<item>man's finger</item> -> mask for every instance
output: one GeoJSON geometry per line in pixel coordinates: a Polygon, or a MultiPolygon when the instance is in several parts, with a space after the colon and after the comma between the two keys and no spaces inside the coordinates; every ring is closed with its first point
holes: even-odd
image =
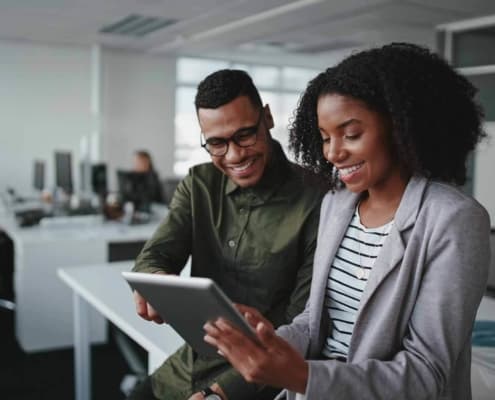
{"type": "Polygon", "coordinates": [[[148,320],[152,320],[151,319],[148,314],[147,302],[146,301],[137,291],[133,291],[133,296],[135,304],[137,314],[144,319],[148,320]]]}
{"type": "Polygon", "coordinates": [[[163,323],[164,321],[162,318],[149,303],[146,303],[147,309],[147,314],[150,320],[151,320],[159,324],[163,323]]]}

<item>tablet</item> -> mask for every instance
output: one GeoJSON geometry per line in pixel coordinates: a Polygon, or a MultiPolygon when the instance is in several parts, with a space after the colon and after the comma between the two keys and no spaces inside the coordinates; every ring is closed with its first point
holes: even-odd
{"type": "Polygon", "coordinates": [[[142,295],[164,320],[173,327],[176,332],[199,354],[207,356],[217,355],[217,349],[204,341],[205,332],[203,326],[208,321],[215,321],[219,316],[234,324],[249,337],[258,342],[255,331],[238,311],[230,300],[218,286],[210,278],[184,277],[171,275],[131,272],[122,272],[123,276],[132,288],[142,295]]]}

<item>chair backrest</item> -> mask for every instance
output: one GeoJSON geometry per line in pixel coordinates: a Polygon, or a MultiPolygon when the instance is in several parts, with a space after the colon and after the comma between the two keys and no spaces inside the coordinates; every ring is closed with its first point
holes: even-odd
{"type": "Polygon", "coordinates": [[[180,178],[172,177],[174,178],[166,178],[162,180],[163,195],[165,204],[169,205],[175,191],[175,190],[182,179],[180,178]]]}
{"type": "Polygon", "coordinates": [[[14,243],[8,235],[0,230],[0,305],[0,309],[14,310],[14,243]]]}
{"type": "Polygon", "coordinates": [[[5,309],[11,311],[13,311],[15,308],[15,303],[9,300],[4,299],[0,299],[0,309],[5,309]]]}

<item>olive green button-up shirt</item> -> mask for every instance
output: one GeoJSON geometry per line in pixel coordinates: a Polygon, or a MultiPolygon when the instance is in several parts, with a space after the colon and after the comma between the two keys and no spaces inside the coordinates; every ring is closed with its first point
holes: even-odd
{"type": "MultiPolygon", "coordinates": [[[[279,144],[273,140],[273,155],[260,182],[252,188],[240,188],[211,163],[195,166],[179,185],[171,201],[169,214],[143,249],[136,261],[134,271],[180,273],[191,254],[191,276],[209,277],[214,280],[233,301],[257,308],[276,326],[289,322],[303,310],[309,293],[320,205],[324,190],[312,176],[287,160],[279,144]]],[[[222,387],[229,400],[273,398],[273,389],[249,384],[222,358],[206,358],[198,355],[186,344],[167,360],[152,376],[153,389],[156,396],[162,399],[186,399],[193,393],[216,382],[222,387]]]]}

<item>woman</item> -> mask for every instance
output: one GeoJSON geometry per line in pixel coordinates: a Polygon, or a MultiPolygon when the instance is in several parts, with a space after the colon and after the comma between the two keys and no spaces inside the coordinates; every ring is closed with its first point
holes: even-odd
{"type": "Polygon", "coordinates": [[[140,173],[144,173],[148,175],[148,179],[147,183],[151,198],[151,202],[163,203],[164,199],[163,198],[162,187],[159,178],[158,174],[154,168],[151,156],[149,152],[144,150],[139,150],[134,153],[133,168],[134,171],[140,173]]]}
{"type": "Polygon", "coordinates": [[[489,218],[482,206],[454,186],[465,182],[467,156],[484,135],[481,129],[481,112],[473,99],[475,88],[437,56],[418,46],[398,43],[354,54],[312,80],[300,101],[291,133],[291,146],[304,165],[330,178],[333,190],[323,199],[310,298],[304,312],[275,333],[271,325],[256,310],[243,306],[239,307],[256,331],[260,343],[254,343],[223,319],[206,325],[206,341],[215,346],[247,380],[288,389],[288,398],[327,399],[470,399],[471,329],[486,284],[489,258],[489,218]]]}

